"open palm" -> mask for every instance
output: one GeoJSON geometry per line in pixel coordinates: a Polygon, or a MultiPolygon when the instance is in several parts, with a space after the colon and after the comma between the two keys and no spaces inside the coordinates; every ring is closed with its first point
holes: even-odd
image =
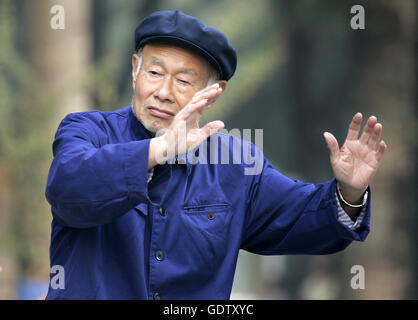
{"type": "Polygon", "coordinates": [[[324,137],[330,151],[330,160],[333,172],[336,179],[343,188],[354,193],[360,193],[364,192],[375,174],[384,153],[386,149],[386,145],[384,141],[379,142],[382,132],[382,125],[378,123],[376,117],[372,116],[369,118],[359,139],[360,128],[362,121],[362,113],[357,113],[351,121],[346,139],[340,150],[337,140],[331,133],[325,132],[324,137]]]}

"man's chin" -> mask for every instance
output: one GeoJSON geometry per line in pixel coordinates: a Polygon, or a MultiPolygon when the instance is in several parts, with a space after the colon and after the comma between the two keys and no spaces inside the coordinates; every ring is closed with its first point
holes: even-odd
{"type": "Polygon", "coordinates": [[[168,129],[169,125],[169,123],[165,120],[156,118],[151,116],[151,118],[146,116],[138,117],[137,116],[138,119],[142,124],[153,136],[159,136],[163,134],[168,129]]]}
{"type": "Polygon", "coordinates": [[[166,131],[169,128],[165,126],[160,125],[162,124],[157,124],[153,123],[151,124],[144,124],[144,126],[152,135],[157,137],[163,135],[166,131]]]}

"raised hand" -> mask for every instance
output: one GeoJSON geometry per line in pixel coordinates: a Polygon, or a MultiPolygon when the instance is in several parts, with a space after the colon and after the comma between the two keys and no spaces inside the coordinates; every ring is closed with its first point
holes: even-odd
{"type": "Polygon", "coordinates": [[[184,153],[196,147],[211,135],[224,128],[224,123],[218,120],[207,123],[204,127],[200,128],[199,123],[200,118],[204,111],[210,107],[222,93],[222,88],[217,83],[196,93],[190,101],[174,118],[170,126],[166,129],[157,132],[157,138],[152,139],[150,143],[149,156],[149,162],[148,169],[159,163],[162,163],[178,154],[184,153]]]}
{"type": "Polygon", "coordinates": [[[219,87],[219,84],[215,84],[196,93],[189,103],[176,115],[176,119],[172,123],[168,129],[168,133],[172,135],[166,137],[171,140],[170,144],[176,143],[176,154],[184,153],[197,146],[212,134],[224,128],[223,122],[219,120],[211,122],[200,128],[199,123],[200,118],[204,111],[208,109],[216,100],[222,92],[222,88],[219,87]]]}
{"type": "Polygon", "coordinates": [[[358,202],[374,176],[387,147],[384,141],[380,141],[382,130],[382,125],[378,123],[376,116],[371,116],[364,127],[361,135],[359,139],[360,128],[362,121],[362,114],[357,112],[354,116],[349,126],[347,137],[342,147],[340,149],[336,139],[331,133],[325,132],[324,138],[330,151],[330,160],[333,172],[336,179],[339,183],[344,199],[353,203],[358,202]]]}

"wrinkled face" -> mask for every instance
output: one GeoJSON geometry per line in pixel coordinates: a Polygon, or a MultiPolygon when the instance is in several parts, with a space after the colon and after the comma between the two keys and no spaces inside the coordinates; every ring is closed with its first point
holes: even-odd
{"type": "Polygon", "coordinates": [[[166,44],[146,44],[143,49],[142,62],[141,68],[137,77],[136,73],[139,57],[134,53],[132,60],[132,72],[134,93],[133,102],[133,106],[137,117],[149,132],[155,133],[159,130],[168,128],[174,117],[180,110],[186,106],[196,92],[205,88],[209,79],[211,72],[211,67],[202,57],[184,48],[166,44]]]}

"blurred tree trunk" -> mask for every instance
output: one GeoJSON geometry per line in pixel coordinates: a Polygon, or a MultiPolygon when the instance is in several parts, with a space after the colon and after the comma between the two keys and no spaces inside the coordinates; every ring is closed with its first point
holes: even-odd
{"type": "MultiPolygon", "coordinates": [[[[67,114],[71,112],[82,111],[88,107],[90,101],[85,84],[87,71],[92,59],[91,54],[92,49],[91,14],[91,0],[74,0],[70,1],[46,0],[39,2],[25,0],[28,29],[32,31],[27,35],[28,47],[31,62],[36,71],[40,81],[49,88],[51,94],[56,98],[57,106],[55,111],[57,121],[50,127],[55,129],[58,122],[67,114]],[[65,29],[52,29],[50,23],[54,15],[50,9],[56,5],[60,5],[64,8],[65,16],[65,29]]],[[[50,133],[52,138],[55,130],[50,133]]]]}
{"type": "MultiPolygon", "coordinates": [[[[21,149],[25,155],[21,155],[23,166],[28,172],[15,179],[16,189],[13,208],[14,230],[17,243],[17,260],[19,276],[38,279],[49,279],[49,259],[50,227],[51,219],[50,208],[45,199],[44,194],[45,183],[49,166],[52,159],[51,147],[55,132],[60,121],[67,113],[85,110],[89,104],[88,92],[85,88],[85,73],[90,62],[91,40],[90,21],[90,1],[83,0],[63,1],[52,0],[38,1],[25,1],[20,3],[23,15],[17,11],[17,16],[23,25],[23,49],[30,67],[33,71],[30,85],[38,91],[35,96],[40,98],[29,101],[23,106],[23,116],[18,118],[22,137],[27,135],[29,139],[43,141],[42,150],[38,156],[25,147],[21,149]],[[52,29],[50,23],[55,13],[51,13],[51,8],[55,5],[62,5],[65,15],[65,22],[64,29],[52,29]],[[46,118],[36,119],[42,114],[47,114],[46,118]]],[[[28,96],[30,89],[23,92],[28,96]]]]}

